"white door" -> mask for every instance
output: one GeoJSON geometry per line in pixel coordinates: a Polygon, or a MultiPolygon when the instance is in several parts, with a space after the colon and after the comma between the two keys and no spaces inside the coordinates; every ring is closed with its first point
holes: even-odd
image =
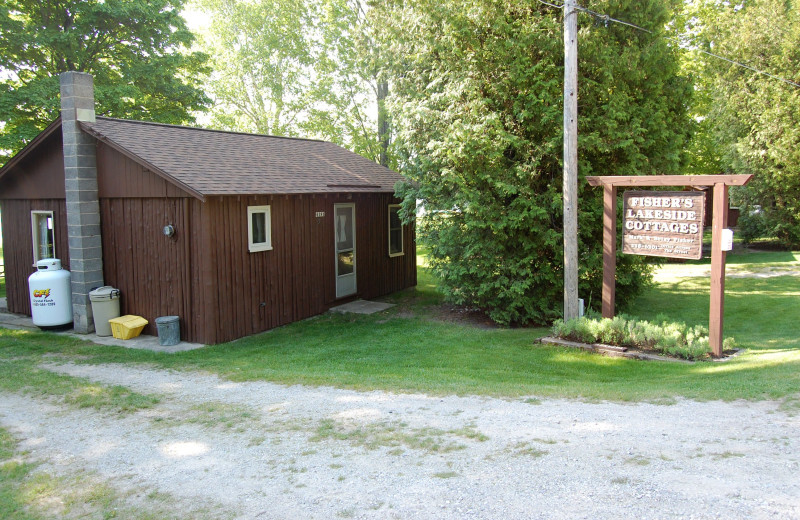
{"type": "Polygon", "coordinates": [[[353,203],[347,204],[334,204],[335,243],[336,263],[336,298],[340,298],[354,294],[356,290],[356,254],[355,225],[355,208],[353,203]]]}

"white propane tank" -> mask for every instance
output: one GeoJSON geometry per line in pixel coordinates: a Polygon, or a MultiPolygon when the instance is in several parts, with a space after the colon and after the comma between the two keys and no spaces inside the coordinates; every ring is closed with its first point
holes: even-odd
{"type": "Polygon", "coordinates": [[[62,269],[60,259],[43,259],[37,262],[37,271],[29,277],[29,288],[33,323],[40,327],[57,327],[73,323],[71,287],[71,276],[69,271],[62,269]]]}

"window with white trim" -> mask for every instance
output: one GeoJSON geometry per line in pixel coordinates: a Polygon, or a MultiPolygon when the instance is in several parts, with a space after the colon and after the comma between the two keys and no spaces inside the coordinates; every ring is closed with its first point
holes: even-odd
{"type": "Polygon", "coordinates": [[[54,215],[52,211],[31,211],[31,221],[33,252],[33,258],[34,266],[40,259],[55,258],[56,254],[54,236],[54,215]]]}
{"type": "Polygon", "coordinates": [[[388,231],[389,241],[388,245],[389,256],[392,257],[400,256],[404,254],[403,231],[402,219],[400,217],[400,205],[389,205],[388,210],[388,231]]]}
{"type": "Polygon", "coordinates": [[[248,231],[248,248],[250,252],[266,251],[272,249],[271,240],[271,220],[270,205],[264,206],[249,206],[247,209],[248,231]]]}

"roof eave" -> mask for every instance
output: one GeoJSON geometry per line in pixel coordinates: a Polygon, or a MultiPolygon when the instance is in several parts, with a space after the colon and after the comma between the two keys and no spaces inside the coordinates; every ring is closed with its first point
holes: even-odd
{"type": "Polygon", "coordinates": [[[327,187],[314,188],[290,190],[283,189],[264,191],[247,191],[225,192],[207,191],[203,194],[209,197],[238,196],[275,195],[323,195],[360,193],[367,194],[378,193],[395,194],[394,188],[364,188],[334,189],[327,187]]]}

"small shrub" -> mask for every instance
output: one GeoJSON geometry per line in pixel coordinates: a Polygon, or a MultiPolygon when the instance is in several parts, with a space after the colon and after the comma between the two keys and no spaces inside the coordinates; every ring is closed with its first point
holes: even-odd
{"type": "Polygon", "coordinates": [[[574,341],[587,343],[597,341],[591,329],[591,321],[579,318],[575,318],[567,321],[561,320],[557,320],[553,326],[553,334],[558,337],[574,341]]]}
{"type": "MultiPolygon", "coordinates": [[[[695,360],[707,357],[711,353],[707,328],[700,326],[691,327],[683,323],[672,322],[663,316],[659,316],[653,321],[637,320],[620,315],[612,319],[602,318],[598,319],[580,318],[565,321],[557,320],[552,327],[552,334],[559,338],[586,343],[599,343],[640,348],[646,350],[654,350],[675,357],[695,360]]],[[[725,338],[723,345],[725,349],[735,348],[733,338],[725,338]]]]}
{"type": "Polygon", "coordinates": [[[612,319],[602,319],[597,322],[599,324],[596,336],[600,342],[615,345],[622,345],[627,335],[627,322],[622,316],[618,316],[612,319]]]}
{"type": "Polygon", "coordinates": [[[738,223],[738,233],[745,245],[749,244],[758,239],[767,236],[770,232],[769,226],[765,215],[759,208],[756,210],[749,206],[744,208],[738,223]]]}

